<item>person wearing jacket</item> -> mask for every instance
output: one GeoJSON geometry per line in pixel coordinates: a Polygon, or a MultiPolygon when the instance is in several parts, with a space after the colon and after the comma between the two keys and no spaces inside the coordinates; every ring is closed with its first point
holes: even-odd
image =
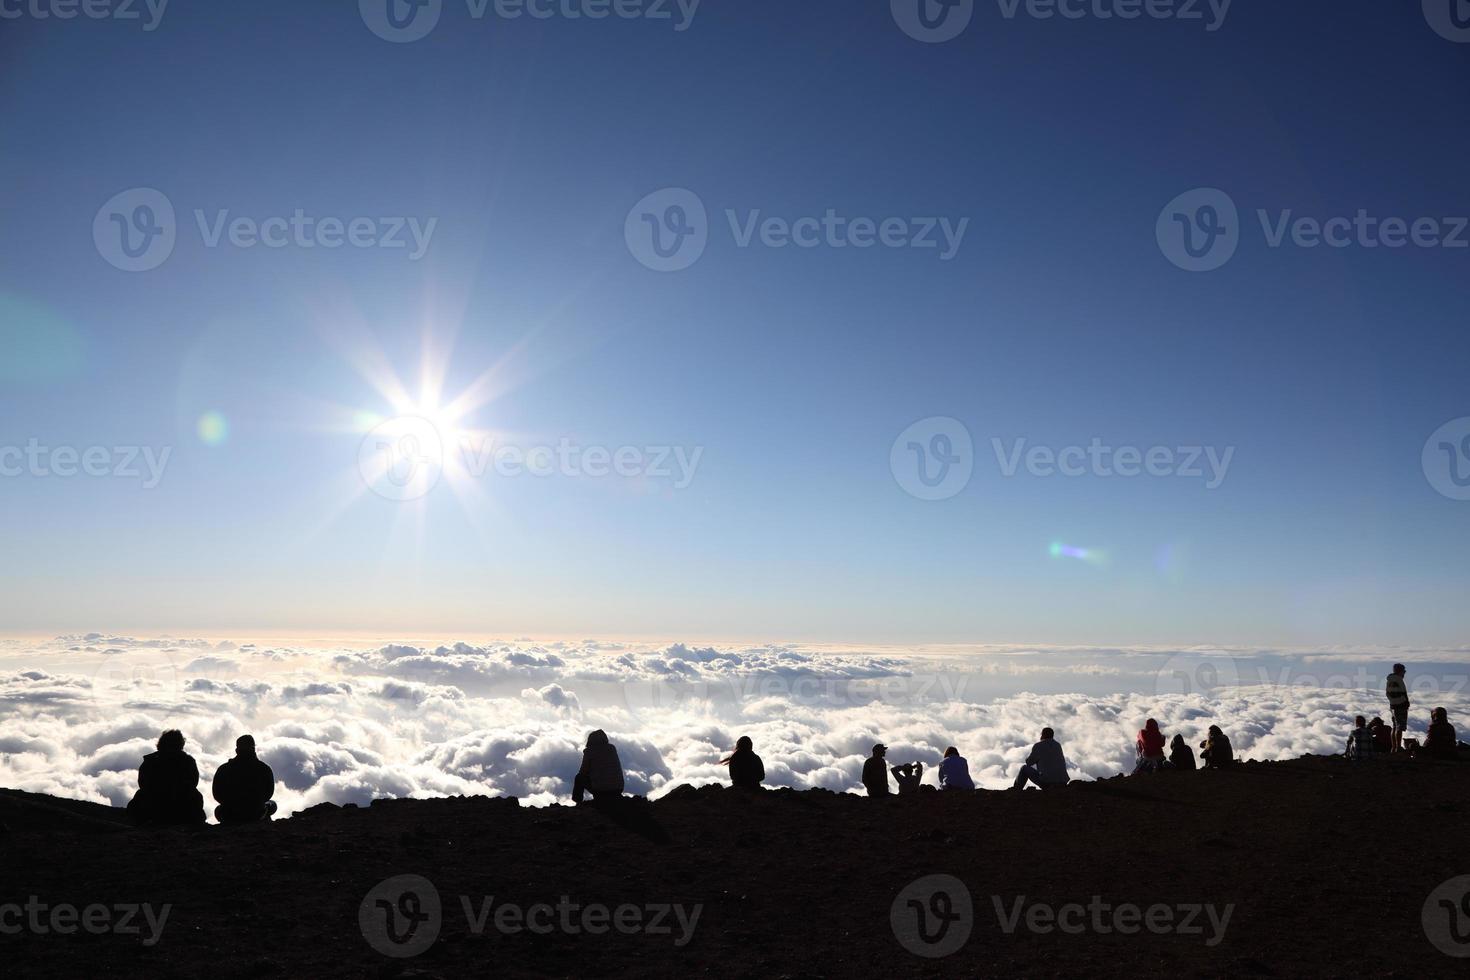
{"type": "Polygon", "coordinates": [[[1438,707],[1433,710],[1426,740],[1423,747],[1424,754],[1429,757],[1453,760],[1458,759],[1458,743],[1455,727],[1448,721],[1446,708],[1438,707]]]}
{"type": "Polygon", "coordinates": [[[733,788],[742,789],[759,790],[766,775],[761,758],[754,752],[752,740],[747,736],[742,736],[737,741],[735,751],[720,763],[728,766],[733,788]]]}
{"type": "Polygon", "coordinates": [[[1169,761],[1174,768],[1185,771],[1193,771],[1197,768],[1195,756],[1192,749],[1185,741],[1181,734],[1176,734],[1170,744],[1169,761]]]}
{"type": "Polygon", "coordinates": [[[1233,750],[1228,738],[1216,724],[1208,727],[1208,738],[1200,744],[1202,751],[1200,757],[1205,769],[1223,769],[1229,767],[1233,762],[1233,750]]]}
{"type": "Polygon", "coordinates": [[[1408,726],[1408,714],[1411,703],[1408,695],[1405,677],[1407,668],[1401,663],[1396,663],[1387,678],[1386,693],[1393,720],[1391,752],[1396,753],[1403,751],[1402,741],[1408,726]]]}
{"type": "Polygon", "coordinates": [[[865,761],[862,771],[862,781],[870,797],[884,796],[889,795],[890,791],[887,768],[885,759],[886,751],[886,746],[880,743],[873,746],[871,757],[865,761]]]}
{"type": "Polygon", "coordinates": [[[938,771],[938,779],[941,790],[974,790],[974,784],[968,770],[968,763],[959,753],[957,747],[951,746],[946,749],[938,771]]]}
{"type": "Polygon", "coordinates": [[[1042,790],[1064,786],[1070,781],[1067,771],[1067,765],[1062,748],[1055,739],[1053,729],[1047,727],[1041,731],[1041,740],[1035,743],[1028,757],[1018,772],[1012,789],[1024,790],[1028,781],[1033,782],[1042,790]]]}
{"type": "Polygon", "coordinates": [[[157,740],[155,753],[146,754],[139,768],[138,779],[139,790],[128,804],[127,810],[134,826],[197,826],[205,823],[204,801],[198,789],[199,775],[195,760],[184,751],[185,739],[179,730],[166,730],[157,740]]]}
{"type": "Polygon", "coordinates": [[[581,766],[574,779],[572,794],[573,804],[580,804],[587,792],[591,792],[594,802],[602,802],[620,797],[624,789],[624,775],[618,753],[603,730],[596,730],[589,734],[583,754],[581,766]]]}
{"type": "Polygon", "coordinates": [[[221,765],[214,776],[211,793],[219,805],[215,809],[216,820],[223,825],[250,823],[270,818],[278,808],[272,799],[275,783],[273,772],[269,765],[257,757],[255,741],[251,735],[245,734],[236,739],[236,756],[221,765]]]}
{"type": "Polygon", "coordinates": [[[1135,773],[1158,771],[1170,767],[1165,755],[1166,740],[1155,719],[1149,718],[1146,722],[1144,729],[1139,731],[1136,738],[1136,760],[1135,773]]]}
{"type": "Polygon", "coordinates": [[[1381,753],[1390,753],[1392,749],[1392,743],[1391,730],[1380,717],[1375,717],[1369,722],[1368,729],[1372,737],[1375,751],[1381,753]]]}

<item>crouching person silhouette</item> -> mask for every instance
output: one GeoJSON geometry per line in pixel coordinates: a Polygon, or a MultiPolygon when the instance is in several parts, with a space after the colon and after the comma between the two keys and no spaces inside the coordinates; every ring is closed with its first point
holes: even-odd
{"type": "Polygon", "coordinates": [[[179,730],[167,730],[161,734],[156,744],[157,751],[145,755],[138,772],[138,790],[126,809],[132,822],[137,827],[197,826],[205,823],[204,801],[198,789],[199,775],[195,760],[184,751],[185,738],[179,730]]]}
{"type": "Polygon", "coordinates": [[[268,764],[258,758],[254,738],[247,734],[236,739],[236,756],[221,765],[215,774],[212,791],[218,805],[215,810],[216,820],[223,825],[250,823],[270,819],[278,807],[272,799],[275,782],[273,772],[268,764]]]}
{"type": "Polygon", "coordinates": [[[574,779],[572,794],[573,804],[581,804],[585,794],[590,791],[594,802],[602,803],[619,798],[624,790],[624,775],[618,753],[603,730],[596,730],[589,734],[579,770],[574,779]]]}

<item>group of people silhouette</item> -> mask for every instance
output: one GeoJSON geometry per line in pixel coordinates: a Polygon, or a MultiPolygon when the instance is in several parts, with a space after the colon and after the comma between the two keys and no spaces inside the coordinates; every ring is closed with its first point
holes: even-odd
{"type": "MultiPolygon", "coordinates": [[[[206,822],[203,798],[198,789],[200,777],[195,760],[184,751],[185,739],[181,731],[170,729],[158,738],[156,751],[145,756],[138,772],[138,791],[126,808],[135,826],[201,825],[206,822]]],[[[1433,709],[1425,742],[1406,737],[1409,707],[1404,664],[1395,664],[1386,687],[1393,723],[1392,730],[1377,716],[1370,722],[1358,714],[1344,754],[1357,762],[1379,753],[1402,753],[1449,760],[1466,756],[1443,706],[1433,709]]],[[[246,733],[235,741],[236,756],[219,766],[212,783],[216,821],[225,825],[266,821],[276,812],[274,775],[269,765],[257,757],[254,738],[246,733]]],[[[1235,762],[1230,740],[1217,724],[1209,726],[1196,763],[1195,753],[1179,733],[1169,742],[1156,720],[1149,717],[1136,735],[1134,774],[1172,770],[1227,769],[1235,762]]],[[[621,798],[625,788],[624,772],[617,749],[603,729],[589,733],[572,789],[572,801],[601,803],[621,798]]],[[[1053,729],[1046,727],[1015,775],[1012,789],[1023,790],[1031,783],[1042,789],[1058,788],[1070,782],[1066,757],[1053,729]]],[[[861,781],[869,796],[887,796],[891,794],[890,773],[897,780],[899,796],[920,793],[924,768],[920,761],[887,766],[887,746],[877,743],[862,768],[861,781]]],[[[736,789],[759,790],[767,773],[748,736],[741,736],[731,754],[719,763],[728,767],[731,784],[736,789]]],[[[939,790],[975,790],[966,760],[955,746],[947,747],[938,768],[939,790]]]]}
{"type": "MultiPolygon", "coordinates": [[[[200,777],[195,759],[184,751],[186,742],[183,732],[171,729],[162,733],[156,744],[156,751],[145,756],[138,771],[138,790],[126,808],[135,827],[203,825],[206,821],[203,797],[198,789],[200,777]]],[[[270,818],[277,810],[274,796],[275,778],[269,765],[257,757],[254,738],[246,733],[235,740],[236,754],[216,771],[212,785],[216,820],[223,825],[251,823],[270,818]]]]}

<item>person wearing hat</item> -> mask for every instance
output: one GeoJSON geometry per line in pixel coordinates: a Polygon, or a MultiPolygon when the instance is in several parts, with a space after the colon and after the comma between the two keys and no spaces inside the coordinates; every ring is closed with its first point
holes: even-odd
{"type": "Polygon", "coordinates": [[[1391,752],[1396,753],[1403,751],[1402,740],[1407,729],[1410,704],[1405,678],[1406,668],[1401,662],[1393,665],[1393,672],[1387,677],[1386,692],[1393,718],[1391,752]]]}
{"type": "Polygon", "coordinates": [[[218,804],[215,810],[216,820],[222,825],[251,823],[269,819],[277,811],[277,805],[272,799],[275,782],[271,767],[257,757],[255,741],[251,735],[245,734],[236,739],[236,756],[220,766],[215,775],[212,788],[213,795],[218,804]]]}
{"type": "Polygon", "coordinates": [[[885,760],[886,746],[880,743],[873,746],[871,757],[865,761],[862,772],[862,781],[867,790],[869,796],[884,796],[889,795],[890,791],[888,779],[888,773],[885,760]]]}

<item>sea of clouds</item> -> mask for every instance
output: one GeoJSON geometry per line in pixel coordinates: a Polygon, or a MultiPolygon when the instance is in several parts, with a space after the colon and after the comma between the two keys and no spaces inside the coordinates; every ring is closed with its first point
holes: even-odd
{"type": "Polygon", "coordinates": [[[902,651],[780,646],[736,647],[516,640],[468,644],[277,645],[193,639],[146,639],[93,633],[43,641],[0,641],[0,786],[124,806],[135,790],[137,765],[164,728],[182,729],[207,784],[240,733],[250,732],[276,775],[283,815],[325,801],[363,805],[376,798],[511,794],[534,806],[567,801],[587,731],[604,728],[618,747],[630,792],[656,797],[679,785],[725,780],[720,762],[741,735],[750,735],[765,763],[768,785],[857,792],[862,764],[876,741],[887,743],[889,763],[922,761],[930,783],[945,747],[959,746],[980,786],[1006,786],[1043,726],[1055,727],[1076,778],[1106,778],[1132,769],[1134,734],[1148,716],[1197,745],[1209,723],[1223,726],[1242,758],[1277,759],[1340,751],[1355,713],[1387,716],[1383,679],[1394,660],[1409,663],[1413,729],[1423,731],[1431,707],[1444,705],[1458,724],[1470,706],[1470,650],[1123,649],[993,646],[902,651]]]}

